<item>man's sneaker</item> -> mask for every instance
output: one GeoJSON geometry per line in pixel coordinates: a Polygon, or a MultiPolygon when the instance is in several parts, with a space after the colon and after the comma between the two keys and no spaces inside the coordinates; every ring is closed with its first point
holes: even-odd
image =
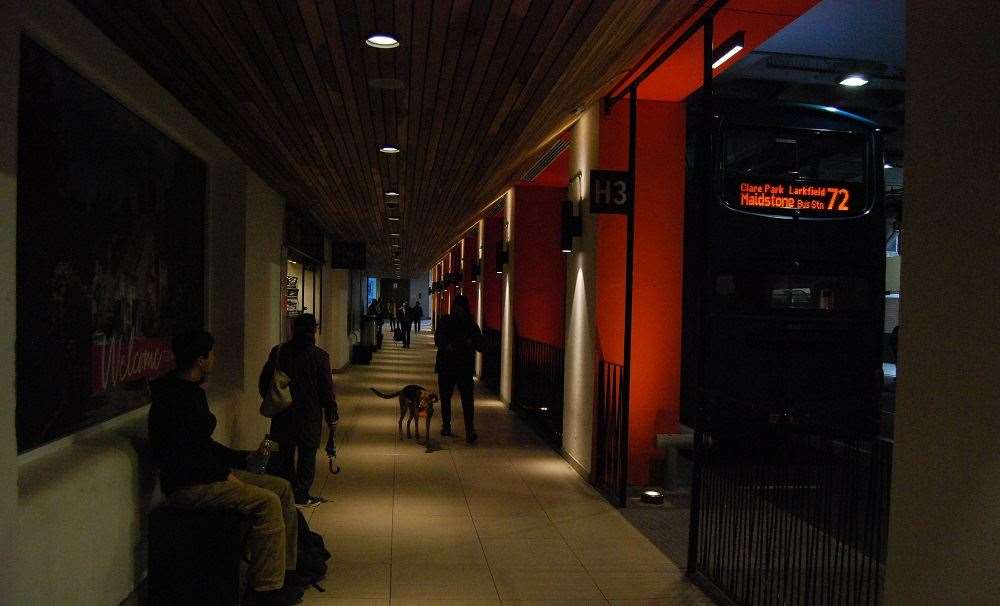
{"type": "Polygon", "coordinates": [[[313,496],[309,495],[302,501],[296,501],[295,506],[299,508],[313,508],[318,506],[323,503],[328,502],[325,498],[313,496]]]}
{"type": "Polygon", "coordinates": [[[304,588],[287,584],[279,589],[268,591],[256,591],[248,588],[245,598],[243,602],[244,606],[290,606],[301,603],[304,592],[304,588]]]}

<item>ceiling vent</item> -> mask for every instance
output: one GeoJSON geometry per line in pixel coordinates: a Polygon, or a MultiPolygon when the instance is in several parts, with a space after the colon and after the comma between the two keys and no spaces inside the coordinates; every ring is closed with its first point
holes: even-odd
{"type": "Polygon", "coordinates": [[[521,181],[531,182],[540,174],[564,151],[569,147],[569,141],[563,139],[559,139],[554,142],[552,146],[538,157],[535,161],[525,172],[521,177],[521,181]]]}

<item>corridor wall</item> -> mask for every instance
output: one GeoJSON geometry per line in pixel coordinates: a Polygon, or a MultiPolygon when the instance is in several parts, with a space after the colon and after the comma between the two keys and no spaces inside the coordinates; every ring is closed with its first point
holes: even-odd
{"type": "Polygon", "coordinates": [[[462,271],[462,292],[469,300],[471,314],[475,317],[478,304],[478,290],[477,283],[472,281],[472,268],[477,261],[478,251],[478,237],[476,229],[471,229],[463,238],[464,243],[462,251],[463,256],[462,271]]]}
{"type": "Polygon", "coordinates": [[[0,114],[0,217],[0,281],[0,332],[6,345],[0,353],[0,562],[0,604],[34,604],[115,605],[125,600],[145,575],[144,514],[161,498],[146,456],[146,408],[135,410],[17,456],[15,435],[14,344],[16,333],[16,182],[19,46],[21,34],[27,34],[183,147],[206,161],[208,166],[207,225],[207,269],[208,327],[217,337],[218,366],[208,386],[210,403],[218,421],[215,438],[242,449],[255,446],[262,434],[257,412],[256,376],[268,347],[277,340],[281,314],[274,313],[279,298],[283,201],[212,133],[66,1],[27,2],[0,0],[0,114]]]}
{"type": "Polygon", "coordinates": [[[516,186],[514,192],[518,207],[518,218],[515,237],[518,248],[520,272],[514,288],[515,320],[517,336],[548,344],[560,348],[564,347],[565,283],[565,257],[560,248],[561,220],[561,206],[566,197],[566,188],[546,186],[516,186]]]}
{"type": "Polygon", "coordinates": [[[497,247],[501,240],[503,227],[503,217],[494,215],[489,217],[485,220],[483,277],[484,281],[484,326],[496,330],[500,330],[502,319],[502,276],[496,273],[497,247]]]}
{"type": "MultiPolygon", "coordinates": [[[[676,433],[679,424],[683,225],[685,181],[686,111],[685,104],[639,100],[638,106],[635,189],[635,219],[632,345],[629,414],[629,485],[659,484],[662,453],[654,447],[656,433],[676,433]]],[[[598,330],[600,349],[606,360],[621,364],[624,359],[626,241],[626,218],[605,214],[599,219],[598,240],[598,330]]],[[[602,115],[600,129],[600,167],[611,170],[626,170],[628,163],[628,103],[623,102],[616,105],[610,115],[602,115]]]]}

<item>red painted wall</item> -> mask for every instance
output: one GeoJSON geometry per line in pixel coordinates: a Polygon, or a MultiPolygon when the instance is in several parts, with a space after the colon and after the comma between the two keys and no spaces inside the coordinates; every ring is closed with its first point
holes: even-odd
{"type": "Polygon", "coordinates": [[[502,216],[487,217],[485,223],[484,246],[484,266],[483,270],[484,282],[484,325],[495,330],[500,330],[502,325],[502,293],[503,283],[502,276],[495,273],[496,265],[496,251],[498,242],[502,239],[503,224],[504,220],[502,216]]]}
{"type": "Polygon", "coordinates": [[[542,186],[519,186],[514,189],[516,212],[514,224],[514,245],[516,249],[517,274],[514,284],[515,323],[518,336],[559,347],[564,345],[565,291],[566,287],[565,269],[566,259],[560,248],[561,220],[561,204],[566,198],[566,188],[542,186]]]}
{"type": "MultiPolygon", "coordinates": [[[[636,160],[636,189],[631,390],[629,414],[629,483],[633,485],[657,484],[662,453],[655,448],[655,434],[676,432],[679,418],[683,227],[686,110],[683,103],[639,101],[636,160]]],[[[598,246],[598,321],[600,342],[606,359],[614,361],[614,352],[623,357],[624,316],[625,218],[600,217],[598,246]]],[[[628,104],[620,102],[610,116],[602,116],[600,132],[600,168],[623,169],[627,167],[628,135],[628,104]]]]}
{"type": "Polygon", "coordinates": [[[468,298],[472,315],[475,317],[477,307],[478,295],[478,284],[472,281],[472,270],[473,266],[477,261],[477,242],[478,238],[476,229],[473,229],[464,236],[464,259],[462,292],[468,298]]]}

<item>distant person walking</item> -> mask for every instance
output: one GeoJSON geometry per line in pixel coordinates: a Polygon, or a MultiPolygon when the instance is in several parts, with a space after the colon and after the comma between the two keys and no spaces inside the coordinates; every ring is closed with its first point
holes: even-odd
{"type": "Polygon", "coordinates": [[[399,306],[397,313],[397,324],[399,328],[401,336],[401,340],[404,348],[409,348],[411,339],[411,313],[408,304],[404,303],[399,306]]]}
{"type": "Polygon", "coordinates": [[[416,332],[420,332],[421,321],[423,316],[423,311],[418,294],[418,298],[412,310],[411,317],[414,323],[416,332]]]}
{"type": "Polygon", "coordinates": [[[279,443],[279,475],[289,481],[293,487],[296,505],[312,508],[324,500],[309,494],[315,475],[316,452],[320,445],[324,416],[330,431],[334,431],[339,418],[337,402],[334,396],[329,353],[315,345],[317,323],[313,314],[303,314],[295,317],[292,339],[273,348],[259,376],[259,389],[262,397],[269,388],[276,368],[286,373],[291,380],[292,405],[272,418],[270,434],[279,443]]]}
{"type": "Polygon", "coordinates": [[[460,295],[453,300],[452,313],[440,317],[434,337],[438,349],[435,370],[438,375],[439,390],[442,418],[442,436],[451,436],[451,397],[456,385],[460,393],[467,444],[476,443],[478,436],[475,431],[474,416],[474,398],[473,377],[475,369],[475,352],[483,350],[484,341],[482,333],[471,314],[467,297],[460,295]]]}
{"type": "Polygon", "coordinates": [[[386,306],[386,312],[389,318],[390,328],[391,331],[395,332],[397,325],[397,306],[395,302],[389,301],[386,306]]]}

